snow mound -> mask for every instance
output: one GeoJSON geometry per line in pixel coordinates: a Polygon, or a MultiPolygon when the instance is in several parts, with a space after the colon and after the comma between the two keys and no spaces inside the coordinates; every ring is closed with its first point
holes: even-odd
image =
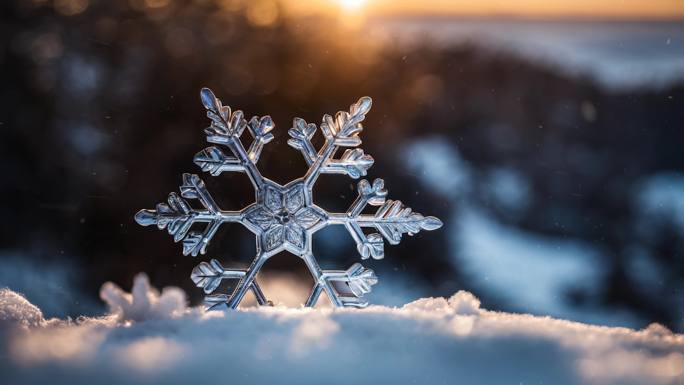
{"type": "Polygon", "coordinates": [[[40,309],[33,305],[21,295],[3,287],[0,291],[0,324],[15,324],[26,327],[37,326],[41,325],[44,321],[43,315],[40,309]]]}
{"type": "MultiPolygon", "coordinates": [[[[189,383],[292,384],[462,384],[475,385],[521,384],[671,385],[684,384],[684,335],[675,334],[656,323],[641,331],[624,328],[610,328],[530,315],[493,312],[480,307],[480,301],[470,293],[461,291],[449,298],[424,298],[398,308],[374,306],[364,309],[318,309],[275,307],[245,308],[237,311],[207,312],[185,306],[185,297],[181,289],[167,288],[160,293],[152,288],[144,275],[138,275],[131,294],[109,283],[102,287],[102,296],[109,304],[113,314],[98,318],[83,317],[75,321],[36,322],[14,333],[0,334],[0,351],[7,352],[0,364],[4,382],[18,385],[52,383],[87,384],[185,384],[189,383]]],[[[0,305],[0,314],[6,314],[14,304],[4,300],[0,305]]],[[[3,299],[17,294],[7,291],[3,299]]]]}
{"type": "Polygon", "coordinates": [[[445,312],[452,312],[461,315],[478,315],[480,312],[480,300],[470,293],[465,291],[459,291],[448,299],[440,297],[438,298],[423,298],[412,302],[403,306],[403,309],[408,310],[423,311],[428,312],[432,311],[445,312]]]}
{"type": "Polygon", "coordinates": [[[150,286],[149,279],[146,274],[142,273],[135,276],[132,292],[130,294],[125,292],[119,287],[113,283],[108,282],[103,285],[100,291],[100,298],[107,303],[111,313],[116,315],[119,321],[142,321],[150,319],[159,319],[170,318],[182,314],[186,309],[186,298],[185,294],[181,289],[173,287],[164,288],[161,294],[155,289],[150,286]]]}
{"type": "Polygon", "coordinates": [[[454,310],[457,314],[468,315],[475,315],[479,314],[480,308],[480,300],[471,293],[460,290],[449,299],[449,304],[454,310]]]}

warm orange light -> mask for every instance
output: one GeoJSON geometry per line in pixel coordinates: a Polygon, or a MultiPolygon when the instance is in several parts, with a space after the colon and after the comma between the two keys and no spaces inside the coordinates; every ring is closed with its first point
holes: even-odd
{"type": "Polygon", "coordinates": [[[514,1],[486,0],[477,1],[467,0],[320,0],[311,1],[291,0],[281,0],[287,10],[293,15],[309,15],[319,13],[335,14],[341,11],[347,14],[363,14],[367,16],[446,16],[501,16],[543,18],[595,18],[618,19],[684,19],[684,6],[682,0],[604,0],[600,1],[590,0],[518,0],[514,1]]]}
{"type": "Polygon", "coordinates": [[[338,0],[338,2],[343,9],[347,11],[354,11],[358,10],[362,8],[366,2],[366,0],[338,0]]]}

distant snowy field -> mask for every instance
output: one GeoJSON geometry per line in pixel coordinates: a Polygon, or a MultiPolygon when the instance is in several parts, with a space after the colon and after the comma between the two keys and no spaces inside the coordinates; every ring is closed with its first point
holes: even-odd
{"type": "MultiPolygon", "coordinates": [[[[453,204],[454,211],[450,216],[442,214],[450,240],[449,254],[455,267],[464,273],[473,288],[483,296],[494,295],[500,300],[499,306],[511,311],[543,315],[594,324],[640,328],[650,321],[617,306],[610,307],[591,301],[580,306],[569,301],[567,293],[573,289],[582,291],[590,298],[599,298],[601,278],[606,272],[604,252],[599,245],[572,238],[547,236],[527,231],[501,221],[485,207],[473,199],[474,195],[484,196],[489,206],[498,208],[512,218],[536,199],[529,179],[512,168],[498,166],[478,171],[461,156],[458,148],[449,144],[446,138],[437,136],[424,138],[406,144],[407,168],[429,188],[453,204]],[[477,177],[478,172],[486,177],[477,177]]],[[[667,222],[675,223],[679,233],[684,234],[684,174],[674,172],[649,175],[635,184],[632,191],[625,191],[632,197],[635,212],[640,213],[637,222],[645,240],[659,231],[658,223],[667,222]]],[[[642,296],[658,302],[663,271],[643,252],[631,254],[627,273],[636,279],[642,296]]],[[[681,314],[677,331],[684,330],[684,296],[670,305],[681,314]]],[[[386,303],[381,296],[373,299],[374,303],[386,303]]],[[[680,285],[677,290],[684,291],[684,286],[680,285]]]]}
{"type": "Polygon", "coordinates": [[[197,308],[186,308],[184,292],[176,288],[166,288],[161,293],[150,287],[146,276],[137,276],[131,295],[112,284],[103,285],[100,296],[110,305],[110,313],[101,317],[72,320],[44,319],[40,310],[18,294],[8,289],[0,289],[0,371],[2,384],[143,384],[224,383],[247,384],[530,384],[684,384],[684,335],[674,334],[658,324],[643,330],[602,327],[544,317],[494,312],[482,309],[479,300],[468,292],[458,292],[450,298],[424,298],[398,308],[375,306],[361,310],[310,309],[277,307],[251,308],[235,311],[207,313],[197,308]]]}

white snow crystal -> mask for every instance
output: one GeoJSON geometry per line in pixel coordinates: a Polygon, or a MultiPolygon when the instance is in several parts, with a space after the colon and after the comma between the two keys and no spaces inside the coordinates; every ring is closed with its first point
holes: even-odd
{"type": "Polygon", "coordinates": [[[117,315],[119,321],[139,321],[150,319],[168,318],[180,314],[186,310],[186,297],[184,292],[178,288],[170,287],[164,289],[160,295],[158,291],[150,286],[148,276],[142,272],[134,278],[134,283],[131,295],[125,292],[115,284],[108,282],[103,285],[100,291],[100,298],[109,305],[111,313],[117,315]]]}

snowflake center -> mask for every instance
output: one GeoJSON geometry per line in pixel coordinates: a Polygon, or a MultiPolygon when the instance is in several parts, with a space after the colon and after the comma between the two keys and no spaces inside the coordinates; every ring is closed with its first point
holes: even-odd
{"type": "Polygon", "coordinates": [[[275,214],[275,219],[282,225],[286,225],[293,219],[291,214],[287,211],[285,210],[281,210],[275,214]]]}

